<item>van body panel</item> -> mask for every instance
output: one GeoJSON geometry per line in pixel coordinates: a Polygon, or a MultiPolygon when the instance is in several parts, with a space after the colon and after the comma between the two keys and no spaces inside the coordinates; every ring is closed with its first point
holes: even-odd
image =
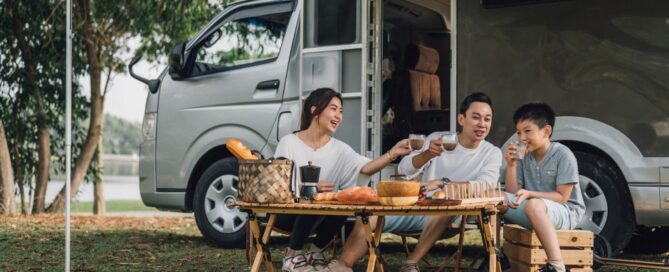
{"type": "MultiPolygon", "coordinates": [[[[175,81],[168,77],[163,80],[159,107],[160,117],[157,122],[157,136],[158,140],[156,156],[157,189],[185,189],[190,172],[197,161],[197,154],[205,154],[204,147],[213,147],[224,142],[229,137],[242,137],[247,134],[249,139],[244,139],[252,148],[259,149],[263,147],[276,119],[282,100],[290,51],[297,23],[297,17],[293,11],[285,32],[278,55],[272,62],[262,62],[251,66],[182,79],[175,81]],[[260,89],[258,84],[269,81],[279,82],[274,90],[260,89]],[[232,129],[236,133],[230,134],[222,127],[235,127],[245,129],[232,129]],[[203,139],[211,140],[211,143],[202,143],[203,139]]],[[[221,22],[208,25],[212,29],[217,29],[227,22],[224,18],[221,22]]],[[[259,8],[270,13],[272,8],[265,1],[259,8]]],[[[244,4],[245,13],[252,7],[244,4]]],[[[239,20],[238,16],[229,16],[239,20]]]]}

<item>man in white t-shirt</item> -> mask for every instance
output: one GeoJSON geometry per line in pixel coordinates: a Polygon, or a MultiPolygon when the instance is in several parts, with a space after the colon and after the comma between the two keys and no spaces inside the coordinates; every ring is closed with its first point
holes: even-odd
{"type": "MultiPolygon", "coordinates": [[[[466,97],[461,104],[457,120],[462,127],[462,131],[458,135],[458,145],[451,151],[445,151],[442,147],[441,136],[444,132],[434,132],[427,137],[423,148],[410,154],[402,159],[398,167],[398,173],[412,176],[423,172],[422,183],[429,189],[442,187],[447,180],[458,181],[481,182],[496,187],[503,156],[500,149],[485,140],[491,128],[493,114],[491,98],[482,93],[475,93],[466,97]]],[[[384,232],[397,232],[422,231],[417,245],[402,267],[400,271],[418,271],[418,262],[441,236],[454,218],[451,216],[388,216],[384,228],[384,232]]],[[[351,267],[368,251],[361,221],[357,220],[356,225],[347,240],[341,257],[337,260],[331,261],[328,265],[329,271],[352,271],[351,267]]],[[[370,220],[374,226],[376,220],[370,220]]]]}

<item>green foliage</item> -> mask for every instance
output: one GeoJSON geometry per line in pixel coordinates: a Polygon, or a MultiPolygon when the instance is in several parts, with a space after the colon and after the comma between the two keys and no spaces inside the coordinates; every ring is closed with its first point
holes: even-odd
{"type": "MultiPolygon", "coordinates": [[[[35,173],[37,165],[37,103],[42,103],[46,122],[52,139],[51,152],[55,159],[52,166],[57,169],[64,169],[64,154],[64,140],[65,70],[64,50],[65,46],[65,21],[63,16],[55,16],[65,12],[64,4],[56,4],[48,0],[35,0],[33,1],[4,1],[0,6],[0,109],[0,117],[4,121],[13,167],[23,181],[29,181],[35,173]],[[22,59],[17,32],[29,44],[28,51],[31,59],[22,59]],[[39,94],[29,92],[27,74],[28,67],[34,67],[34,84],[39,94]]],[[[73,89],[73,117],[75,121],[85,118],[88,105],[86,98],[79,92],[79,86],[75,85],[73,89]]],[[[75,57],[73,62],[75,75],[83,73],[83,66],[80,59],[75,57]]],[[[82,143],[75,140],[75,145],[82,143]]],[[[75,131],[79,132],[75,126],[75,131]]]]}
{"type": "Polygon", "coordinates": [[[112,115],[105,115],[105,119],[103,127],[103,141],[104,153],[109,154],[122,154],[124,155],[139,154],[139,146],[142,140],[141,131],[141,124],[139,123],[131,122],[121,118],[116,117],[112,115]]]}

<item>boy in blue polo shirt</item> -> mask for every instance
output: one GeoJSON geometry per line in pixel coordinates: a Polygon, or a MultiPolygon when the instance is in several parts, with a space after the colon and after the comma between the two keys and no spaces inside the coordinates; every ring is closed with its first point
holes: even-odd
{"type": "Polygon", "coordinates": [[[584,214],[585,208],[581,193],[576,159],[572,152],[564,145],[550,140],[555,121],[555,115],[552,109],[545,103],[528,103],[517,109],[512,119],[516,125],[518,140],[528,145],[524,150],[520,150],[513,144],[509,144],[505,159],[507,163],[506,174],[501,176],[506,179],[507,202],[508,208],[504,215],[505,220],[521,225],[529,229],[534,229],[546,252],[548,259],[548,264],[539,271],[568,271],[565,267],[561,254],[556,231],[574,229],[584,214]],[[515,159],[516,152],[522,152],[526,154],[522,160],[515,159]]]}

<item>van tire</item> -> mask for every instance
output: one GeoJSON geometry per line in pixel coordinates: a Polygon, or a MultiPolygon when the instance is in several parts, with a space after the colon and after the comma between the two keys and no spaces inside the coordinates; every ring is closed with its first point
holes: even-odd
{"type": "Polygon", "coordinates": [[[238,168],[238,162],[235,158],[229,157],[217,161],[208,167],[199,179],[194,192],[193,201],[193,207],[196,223],[206,242],[218,247],[229,248],[240,248],[245,246],[245,242],[247,218],[246,213],[241,213],[237,207],[229,208],[224,204],[236,200],[237,194],[238,168]]]}
{"type": "Polygon", "coordinates": [[[626,181],[614,164],[608,160],[596,155],[578,151],[573,153],[578,161],[578,170],[581,177],[581,185],[582,193],[586,206],[586,214],[577,227],[590,230],[601,236],[610,242],[613,254],[618,255],[628,243],[634,232],[636,227],[633,205],[626,181]],[[606,201],[606,219],[602,219],[604,212],[592,213],[588,205],[589,199],[594,202],[602,193],[606,201]],[[592,228],[587,227],[589,222],[593,226],[592,222],[603,222],[600,220],[605,220],[603,226],[599,232],[592,228]],[[597,220],[599,215],[600,221],[597,220]]]}

